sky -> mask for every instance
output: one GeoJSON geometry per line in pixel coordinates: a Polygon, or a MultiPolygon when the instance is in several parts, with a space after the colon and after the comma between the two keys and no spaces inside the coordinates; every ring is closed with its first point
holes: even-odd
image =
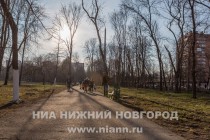
{"type": "MultiPolygon", "coordinates": [[[[93,25],[89,20],[85,14],[84,15],[76,33],[76,35],[74,41],[74,45],[73,52],[78,52],[80,56],[80,61],[84,61],[85,56],[83,47],[86,41],[91,38],[96,38],[96,32],[93,25]]],[[[118,10],[121,2],[121,0],[99,0],[99,1],[103,6],[103,14],[105,18],[106,23],[107,35],[107,41],[108,43],[111,39],[113,35],[113,30],[112,32],[111,26],[109,22],[109,16],[114,10],[118,10]]],[[[73,2],[80,4],[81,2],[81,0],[40,0],[41,6],[42,4],[45,8],[45,13],[48,17],[52,19],[56,13],[58,13],[61,7],[61,3],[63,5],[67,5],[68,3],[73,2]]],[[[40,44],[39,48],[41,48],[36,52],[39,54],[43,54],[48,52],[52,52],[55,49],[56,45],[56,41],[54,40],[48,41],[45,39],[41,40],[40,39],[40,44]]],[[[44,21],[45,25],[47,26],[52,22],[50,21],[52,20],[48,19],[44,21]]],[[[87,0],[85,0],[85,4],[87,1],[87,0]]]]}

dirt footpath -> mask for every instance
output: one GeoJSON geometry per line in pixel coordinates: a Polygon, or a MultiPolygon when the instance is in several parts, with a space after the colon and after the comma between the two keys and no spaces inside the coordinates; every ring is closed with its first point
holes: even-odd
{"type": "Polygon", "coordinates": [[[123,140],[166,140],[183,140],[183,138],[169,131],[146,119],[116,119],[116,112],[133,111],[109,99],[104,97],[100,94],[88,94],[76,91],[70,92],[64,91],[58,94],[54,94],[47,99],[43,99],[33,104],[14,109],[10,109],[10,111],[0,110],[1,115],[0,118],[0,139],[4,139],[37,140],[41,139],[44,140],[55,139],[53,140],[79,139],[86,140],[88,139],[93,140],[95,139],[114,140],[118,139],[123,140]],[[84,114],[77,115],[78,118],[74,118],[70,115],[70,119],[61,118],[61,113],[68,112],[89,112],[111,112],[111,118],[104,119],[99,117],[99,119],[91,118],[85,118],[84,114]],[[75,128],[93,128],[94,131],[90,132],[85,131],[81,132],[75,131],[74,133],[69,129],[75,128]],[[39,111],[48,112],[48,119],[38,119],[38,115],[37,115],[39,111]],[[127,133],[122,132],[118,133],[109,130],[111,127],[113,131],[116,128],[128,128],[129,132],[127,133]],[[131,132],[134,128],[141,128],[143,132],[131,132]],[[105,133],[99,132],[99,128],[104,128],[104,130],[108,130],[105,133]],[[35,113],[33,116],[33,112],[35,113]]]}

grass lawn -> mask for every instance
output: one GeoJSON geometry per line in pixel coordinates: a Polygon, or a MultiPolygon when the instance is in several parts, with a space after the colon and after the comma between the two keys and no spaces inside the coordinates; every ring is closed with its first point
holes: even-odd
{"type": "MultiPolygon", "coordinates": [[[[27,102],[38,100],[38,99],[47,97],[51,95],[53,92],[53,94],[58,93],[63,90],[66,89],[65,85],[55,85],[57,86],[51,85],[33,84],[24,84],[20,86],[20,90],[19,95],[20,95],[20,99],[27,102]]],[[[0,106],[5,104],[12,100],[12,86],[11,84],[7,85],[6,86],[1,84],[0,87],[0,106]]]]}
{"type": "MultiPolygon", "coordinates": [[[[138,107],[144,110],[145,111],[177,111],[178,113],[179,120],[166,120],[162,118],[151,120],[153,121],[163,126],[164,126],[180,135],[188,139],[210,139],[210,93],[197,93],[198,97],[199,98],[195,99],[192,98],[192,94],[188,93],[181,93],[163,92],[155,90],[147,89],[124,88],[121,88],[121,97],[128,97],[123,99],[125,101],[133,106],[138,107]]],[[[98,87],[97,90],[103,93],[103,91],[102,87],[98,87]]],[[[114,90],[111,86],[110,91],[114,90]]]]}

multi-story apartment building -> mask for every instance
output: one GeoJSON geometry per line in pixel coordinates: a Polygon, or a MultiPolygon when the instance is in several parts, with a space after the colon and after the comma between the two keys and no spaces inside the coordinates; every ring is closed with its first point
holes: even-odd
{"type": "MultiPolygon", "coordinates": [[[[196,60],[196,74],[197,82],[208,82],[210,79],[210,34],[198,33],[197,31],[196,36],[196,44],[195,48],[196,60]]],[[[183,69],[183,75],[186,77],[191,81],[191,77],[192,59],[192,40],[193,42],[192,35],[193,35],[191,31],[184,36],[184,44],[183,61],[182,65],[183,69]]]]}

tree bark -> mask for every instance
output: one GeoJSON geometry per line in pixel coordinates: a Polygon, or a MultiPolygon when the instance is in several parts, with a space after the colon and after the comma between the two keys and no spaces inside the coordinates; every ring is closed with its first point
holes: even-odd
{"type": "Polygon", "coordinates": [[[21,64],[20,75],[19,81],[19,85],[21,85],[22,76],[24,63],[24,58],[26,45],[26,41],[24,42],[23,51],[21,64]]]}
{"type": "Polygon", "coordinates": [[[19,99],[19,78],[18,61],[18,50],[17,46],[18,40],[18,29],[16,24],[12,16],[12,15],[7,7],[7,5],[4,0],[1,0],[0,3],[3,10],[4,14],[7,18],[7,19],[12,31],[12,44],[13,56],[12,60],[13,72],[13,101],[18,101],[19,99]]]}
{"type": "Polygon", "coordinates": [[[7,85],[8,83],[9,77],[9,73],[11,66],[11,60],[12,54],[12,50],[11,50],[7,64],[6,69],[6,73],[4,83],[4,85],[7,85]]]}
{"type": "Polygon", "coordinates": [[[197,98],[196,91],[196,56],[195,52],[196,40],[196,26],[195,19],[196,21],[195,16],[195,0],[188,0],[189,2],[191,13],[192,22],[193,26],[192,41],[192,86],[193,94],[193,98],[197,98]]]}

